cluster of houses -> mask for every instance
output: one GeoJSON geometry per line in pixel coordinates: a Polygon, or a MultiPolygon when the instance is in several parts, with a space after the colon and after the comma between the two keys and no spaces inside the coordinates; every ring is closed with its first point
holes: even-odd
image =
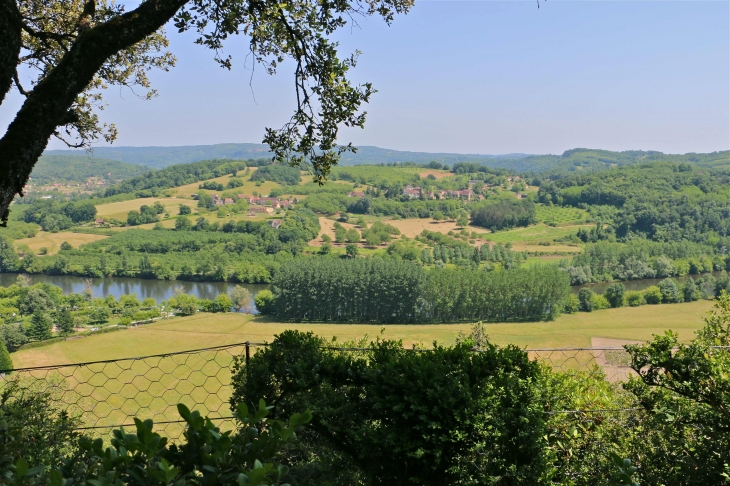
{"type": "Polygon", "coordinates": [[[297,198],[291,199],[281,199],[274,197],[268,197],[250,196],[243,194],[237,194],[235,199],[229,197],[223,198],[215,194],[211,195],[216,206],[223,206],[233,204],[238,200],[244,200],[250,204],[249,213],[253,214],[262,213],[272,213],[277,209],[287,209],[299,200],[297,198]]]}
{"type": "Polygon", "coordinates": [[[477,196],[472,189],[454,190],[446,190],[428,191],[422,190],[422,188],[418,186],[406,185],[403,190],[403,194],[412,199],[444,199],[448,198],[463,199],[470,201],[476,197],[483,200],[483,196],[479,195],[477,196]]]}
{"type": "MultiPolygon", "coordinates": [[[[485,199],[483,195],[475,193],[472,188],[477,184],[484,181],[476,180],[469,180],[469,188],[460,190],[441,190],[431,191],[422,189],[420,186],[406,185],[403,189],[403,194],[407,196],[411,199],[445,199],[449,198],[458,199],[463,199],[470,201],[473,199],[485,199]]],[[[353,191],[348,193],[348,197],[364,197],[364,193],[360,191],[353,191]]],[[[507,177],[507,180],[510,185],[521,181],[519,176],[507,177]]],[[[526,195],[522,195],[518,193],[517,198],[526,197],[526,195]]],[[[487,184],[486,187],[495,187],[495,185],[487,184]]]]}

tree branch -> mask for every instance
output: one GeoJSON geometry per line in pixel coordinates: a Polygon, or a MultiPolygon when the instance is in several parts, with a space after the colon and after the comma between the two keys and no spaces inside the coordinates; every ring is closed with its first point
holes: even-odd
{"type": "Polygon", "coordinates": [[[19,60],[22,39],[21,41],[22,18],[14,0],[0,0],[0,105],[5,96],[12,86],[13,80],[19,60]]]}
{"type": "MultiPolygon", "coordinates": [[[[159,29],[185,4],[187,0],[145,0],[138,8],[113,19],[82,32],[58,64],[30,93],[0,142],[0,215],[3,225],[7,223],[8,207],[16,194],[20,194],[35,164],[58,127],[64,125],[68,119],[68,112],[80,93],[84,91],[107,60],[116,53],[139,42],[159,29]]],[[[19,51],[19,47],[12,62],[12,67],[8,76],[8,90],[16,67],[19,51]]],[[[0,44],[4,48],[5,28],[0,28],[0,44]]],[[[0,62],[0,83],[4,82],[3,71],[6,65],[0,62]]],[[[0,27],[2,26],[2,16],[7,10],[0,10],[0,27]]],[[[13,0],[0,0],[0,5],[4,5],[13,0]]],[[[15,28],[18,33],[21,27],[19,23],[15,28]]]]}

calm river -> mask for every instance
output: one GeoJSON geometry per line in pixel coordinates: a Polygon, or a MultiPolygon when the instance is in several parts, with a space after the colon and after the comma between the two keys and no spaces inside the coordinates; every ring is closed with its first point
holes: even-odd
{"type": "MultiPolygon", "coordinates": [[[[133,278],[112,277],[114,278],[91,278],[94,297],[105,297],[112,294],[117,300],[121,295],[136,293],[139,300],[150,297],[159,302],[172,298],[174,288],[180,286],[184,288],[184,292],[204,299],[214,299],[219,293],[226,293],[238,285],[245,287],[251,292],[252,296],[270,286],[261,284],[239,284],[223,282],[197,282],[153,280],[133,278]]],[[[46,283],[60,287],[65,294],[74,293],[80,293],[84,287],[85,277],[65,276],[54,276],[38,274],[29,275],[31,284],[46,283]]],[[[17,274],[12,273],[0,273],[0,286],[6,287],[12,285],[17,280],[17,274]]]]}

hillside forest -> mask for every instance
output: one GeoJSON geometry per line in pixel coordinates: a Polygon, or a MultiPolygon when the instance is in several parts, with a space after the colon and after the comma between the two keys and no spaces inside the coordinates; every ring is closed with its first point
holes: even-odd
{"type": "MultiPolygon", "coordinates": [[[[724,272],[730,269],[730,165],[725,154],[676,156],[648,153],[607,153],[575,149],[564,154],[550,170],[522,172],[470,162],[395,163],[336,167],[325,185],[314,184],[305,172],[262,159],[198,161],[125,176],[124,180],[89,193],[62,193],[52,187],[15,201],[9,226],[0,231],[0,271],[16,273],[272,284],[275,295],[287,295],[296,276],[305,271],[312,275],[347,274],[337,266],[352,260],[375,266],[364,272],[373,276],[384,270],[383,282],[399,278],[386,275],[411,275],[413,301],[406,310],[385,312],[391,317],[365,316],[345,308],[314,313],[311,302],[279,311],[282,319],[406,322],[549,319],[560,313],[650,303],[680,301],[710,298],[728,285],[724,272]],[[621,291],[621,299],[569,292],[569,286],[657,278],[657,284],[637,295],[621,291]],[[484,295],[509,295],[525,291],[541,303],[532,310],[496,310],[490,315],[479,309],[496,304],[484,295]],[[562,289],[543,298],[536,287],[526,291],[518,284],[529,269],[536,269],[535,284],[562,289]],[[448,294],[443,309],[433,289],[464,286],[453,279],[466,278],[474,294],[448,294]],[[609,168],[574,161],[601,159],[618,161],[609,168]],[[513,282],[509,291],[498,289],[502,282],[513,282]]],[[[348,277],[347,282],[322,283],[322,292],[335,292],[361,277],[348,277]]],[[[61,164],[79,164],[75,158],[61,164]]]]}

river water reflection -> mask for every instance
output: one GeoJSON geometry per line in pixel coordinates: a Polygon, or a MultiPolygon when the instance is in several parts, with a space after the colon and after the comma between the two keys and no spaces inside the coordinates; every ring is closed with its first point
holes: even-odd
{"type": "MultiPolygon", "coordinates": [[[[174,288],[179,286],[184,288],[184,292],[204,299],[214,299],[219,293],[227,293],[237,285],[241,285],[249,290],[253,296],[261,290],[269,288],[269,285],[259,284],[239,284],[223,282],[199,282],[177,281],[153,280],[134,278],[112,277],[114,278],[90,278],[94,297],[105,297],[111,294],[118,300],[121,295],[136,293],[140,300],[150,297],[159,302],[169,299],[173,294],[174,288]]],[[[79,293],[84,289],[84,281],[88,278],[71,276],[58,276],[35,274],[28,276],[31,284],[46,283],[60,287],[64,294],[79,293]]],[[[17,274],[11,273],[0,273],[0,286],[9,286],[16,282],[17,274]]]]}

